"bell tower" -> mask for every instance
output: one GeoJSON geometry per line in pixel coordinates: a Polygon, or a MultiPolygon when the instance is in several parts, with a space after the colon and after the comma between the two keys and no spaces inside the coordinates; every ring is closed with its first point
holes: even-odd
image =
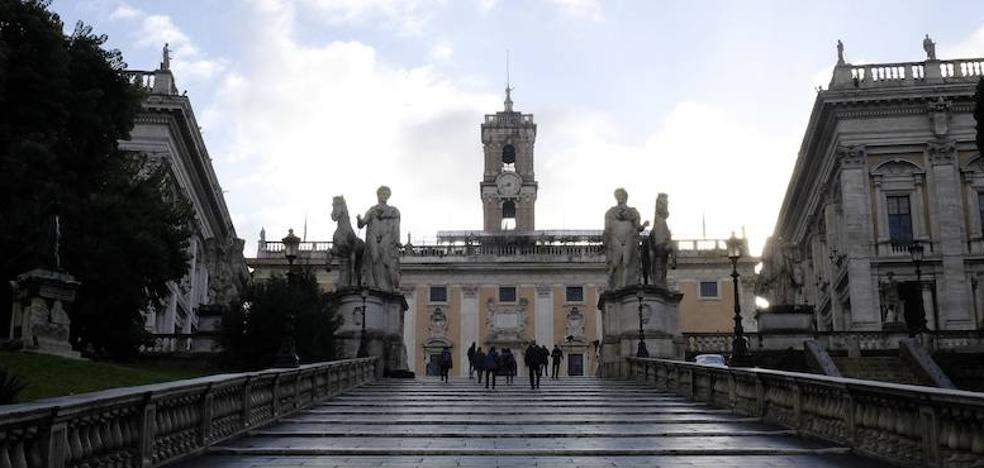
{"type": "Polygon", "coordinates": [[[512,89],[507,85],[503,111],[485,115],[481,128],[481,136],[484,152],[484,172],[480,187],[484,217],[484,230],[488,232],[509,231],[534,231],[535,207],[538,185],[534,175],[534,146],[537,128],[532,115],[514,111],[511,96],[512,89]]]}

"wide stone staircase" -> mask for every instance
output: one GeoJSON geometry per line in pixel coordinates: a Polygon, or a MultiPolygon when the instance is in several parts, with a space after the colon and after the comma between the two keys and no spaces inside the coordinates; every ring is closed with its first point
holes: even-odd
{"type": "Polygon", "coordinates": [[[576,378],[543,381],[541,389],[533,391],[518,378],[511,387],[500,380],[496,390],[488,390],[465,378],[445,384],[436,379],[384,380],[351,391],[237,439],[212,448],[203,456],[180,463],[180,467],[312,466],[428,466],[580,466],[795,467],[878,467],[880,463],[851,454],[848,449],[822,441],[797,437],[792,431],[684,399],[634,382],[576,378]]]}
{"type": "Polygon", "coordinates": [[[907,364],[899,356],[869,356],[853,358],[841,356],[832,358],[843,377],[916,385],[923,385],[907,364]]]}

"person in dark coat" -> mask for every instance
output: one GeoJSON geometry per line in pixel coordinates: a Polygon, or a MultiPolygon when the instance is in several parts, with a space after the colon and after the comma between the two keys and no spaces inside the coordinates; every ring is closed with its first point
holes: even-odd
{"type": "Polygon", "coordinates": [[[483,373],[485,358],[486,356],[481,347],[478,347],[475,354],[475,369],[477,373],[478,379],[477,381],[480,385],[482,382],[483,373]]]}
{"type": "Polygon", "coordinates": [[[526,349],[524,356],[524,362],[528,369],[531,389],[535,389],[539,388],[540,382],[540,358],[539,356],[540,352],[538,347],[534,341],[526,349]]]}
{"type": "Polygon", "coordinates": [[[539,353],[540,365],[541,371],[544,376],[547,376],[549,363],[550,353],[549,349],[545,345],[541,345],[539,348],[539,353]]]}
{"type": "Polygon", "coordinates": [[[476,342],[473,342],[469,348],[467,352],[467,356],[469,363],[469,379],[473,379],[473,373],[475,369],[476,342]]]}
{"type": "Polygon", "coordinates": [[[498,368],[499,353],[496,351],[495,347],[491,347],[488,353],[485,357],[484,364],[485,380],[486,378],[485,388],[488,389],[491,382],[491,389],[495,389],[496,375],[498,368]]]}
{"type": "Polygon", "coordinates": [[[505,376],[507,385],[512,385],[516,373],[517,363],[513,354],[509,348],[503,350],[500,356],[501,365],[500,368],[500,372],[505,376]]]}
{"type": "Polygon", "coordinates": [[[555,346],[551,353],[552,361],[552,375],[551,373],[553,379],[558,379],[559,372],[563,356],[563,352],[556,343],[555,346]]]}
{"type": "Polygon", "coordinates": [[[449,347],[445,346],[442,351],[440,363],[441,379],[443,382],[447,383],[449,379],[449,374],[450,370],[453,366],[452,359],[452,355],[450,351],[449,347]]]}

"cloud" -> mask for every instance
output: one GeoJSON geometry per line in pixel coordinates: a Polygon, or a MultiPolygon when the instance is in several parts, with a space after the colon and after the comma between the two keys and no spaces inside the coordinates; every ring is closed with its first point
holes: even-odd
{"type": "Polygon", "coordinates": [[[547,2],[556,5],[569,14],[576,16],[588,18],[594,21],[603,21],[602,8],[600,0],[547,0],[547,2]]]}
{"type": "Polygon", "coordinates": [[[435,60],[446,60],[450,58],[453,54],[453,50],[449,45],[440,44],[435,46],[431,49],[430,54],[431,58],[435,60]]]}
{"type": "Polygon", "coordinates": [[[183,82],[198,83],[207,81],[217,77],[228,68],[227,61],[214,59],[207,57],[180,28],[176,26],[170,16],[149,14],[124,3],[120,2],[109,16],[113,19],[133,22],[137,25],[132,34],[135,39],[135,46],[139,48],[161,48],[168,43],[171,51],[171,69],[183,82]]]}
{"type": "Polygon", "coordinates": [[[984,22],[980,26],[967,37],[955,44],[940,44],[938,48],[938,52],[937,56],[942,59],[957,59],[976,58],[984,56],[984,22]]]}
{"type": "Polygon", "coordinates": [[[419,35],[433,16],[435,8],[444,4],[443,0],[301,0],[300,6],[313,12],[314,17],[320,17],[332,24],[351,24],[364,25],[380,19],[385,28],[397,27],[401,33],[409,35],[419,35]]]}
{"type": "Polygon", "coordinates": [[[375,187],[385,184],[393,189],[392,203],[402,211],[404,232],[412,230],[417,235],[443,228],[481,227],[477,190],[481,164],[478,127],[483,113],[501,106],[500,97],[461,88],[428,66],[399,67],[382,60],[373,47],[358,41],[335,41],[317,44],[294,41],[295,9],[255,3],[253,35],[234,72],[225,75],[212,102],[200,115],[210,134],[210,149],[220,165],[239,233],[252,241],[262,225],[271,236],[301,224],[305,212],[309,217],[309,238],[329,238],[335,227],[328,217],[332,195],[345,195],[353,217],[375,203],[375,187]]]}
{"type": "Polygon", "coordinates": [[[499,4],[499,0],[478,0],[478,6],[479,12],[484,14],[489,12],[495,8],[499,4]]]}

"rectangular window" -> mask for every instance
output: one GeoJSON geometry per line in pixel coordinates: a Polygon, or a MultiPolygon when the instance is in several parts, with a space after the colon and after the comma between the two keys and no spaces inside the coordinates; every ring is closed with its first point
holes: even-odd
{"type": "Polygon", "coordinates": [[[583,302],[584,298],[583,287],[577,286],[568,286],[566,289],[566,302],[571,303],[579,302],[583,302]]]}
{"type": "Polygon", "coordinates": [[[889,234],[890,240],[895,244],[909,244],[912,240],[912,222],[910,204],[910,197],[906,195],[899,196],[887,196],[887,207],[889,234]]]}
{"type": "Polygon", "coordinates": [[[719,298],[718,281],[701,281],[699,289],[699,298],[706,298],[715,299],[719,298]]]}
{"type": "Polygon", "coordinates": [[[513,302],[517,302],[517,294],[516,287],[499,287],[499,302],[506,303],[513,302]]]}
{"type": "Polygon", "coordinates": [[[434,303],[447,303],[447,286],[431,286],[430,289],[429,302],[434,303]]]}

